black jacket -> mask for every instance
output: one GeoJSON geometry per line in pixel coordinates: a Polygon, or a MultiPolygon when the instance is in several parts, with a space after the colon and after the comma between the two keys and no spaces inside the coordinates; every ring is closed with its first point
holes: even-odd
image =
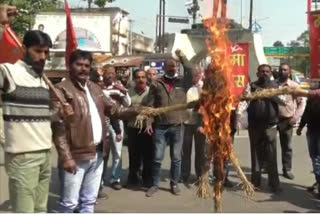
{"type": "Polygon", "coordinates": [[[314,98],[309,98],[307,101],[306,107],[301,119],[299,126],[301,129],[306,125],[307,125],[309,131],[319,131],[320,123],[320,99],[314,98]]]}
{"type": "MultiPolygon", "coordinates": [[[[247,110],[248,112],[248,117],[249,127],[271,127],[275,125],[279,122],[279,115],[278,104],[282,105],[284,104],[282,100],[278,97],[272,97],[274,98],[260,99],[251,101],[249,105],[247,110]]],[[[250,83],[251,94],[252,93],[258,90],[266,89],[271,88],[277,88],[280,86],[274,81],[268,81],[264,83],[260,83],[259,81],[255,81],[257,82],[250,83]]]]}

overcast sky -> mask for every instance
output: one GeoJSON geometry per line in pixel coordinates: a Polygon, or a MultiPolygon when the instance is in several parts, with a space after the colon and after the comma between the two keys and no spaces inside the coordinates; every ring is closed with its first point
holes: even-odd
{"type": "MultiPolygon", "coordinates": [[[[264,46],[270,46],[277,40],[279,40],[286,44],[290,41],[296,39],[303,31],[307,29],[306,11],[307,5],[307,0],[255,0],[254,11],[254,17],[262,28],[261,33],[263,37],[264,46]]],[[[159,9],[159,0],[117,0],[113,3],[107,5],[120,7],[130,13],[130,18],[134,19],[134,31],[140,33],[142,32],[146,35],[154,38],[155,34],[156,21],[156,15],[159,9]]],[[[242,21],[245,27],[248,27],[249,5],[249,0],[228,0],[228,16],[239,22],[241,21],[241,12],[242,10],[242,21]],[[241,1],[243,6],[241,10],[241,1]]],[[[188,16],[188,14],[184,3],[191,0],[166,0],[166,13],[169,15],[184,16],[188,16]]],[[[201,7],[201,14],[204,18],[209,15],[212,8],[211,4],[212,0],[199,0],[201,7]]],[[[166,32],[179,32],[181,29],[190,27],[189,25],[183,24],[177,24],[167,23],[166,28],[166,32]]],[[[69,0],[72,7],[83,7],[87,6],[86,1],[82,0],[69,0]]]]}

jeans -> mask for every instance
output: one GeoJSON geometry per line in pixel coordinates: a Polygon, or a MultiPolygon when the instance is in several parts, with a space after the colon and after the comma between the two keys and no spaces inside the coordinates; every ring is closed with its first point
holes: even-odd
{"type": "Polygon", "coordinates": [[[42,151],[32,152],[16,154],[6,153],[5,156],[5,165],[6,169],[9,179],[9,192],[10,200],[12,207],[14,213],[24,213],[47,212],[47,206],[49,190],[49,184],[51,176],[51,154],[50,150],[46,150],[42,151]]]}
{"type": "Polygon", "coordinates": [[[153,162],[153,171],[152,169],[153,185],[155,186],[159,186],[161,171],[161,165],[164,158],[165,150],[167,143],[170,147],[171,169],[170,168],[171,182],[172,185],[176,185],[180,179],[181,167],[181,153],[183,141],[183,131],[184,129],[182,124],[180,125],[162,125],[155,128],[154,141],[155,156],[153,162]]]}
{"type": "Polygon", "coordinates": [[[196,176],[199,178],[202,174],[202,167],[205,160],[204,153],[205,149],[204,148],[206,139],[205,135],[204,135],[198,131],[197,130],[198,126],[196,125],[191,125],[187,124],[185,125],[184,134],[183,148],[182,155],[182,169],[181,167],[182,180],[185,182],[189,181],[188,180],[190,175],[191,165],[191,157],[193,141],[194,139],[195,151],[195,161],[194,165],[195,165],[196,176]]]}
{"type": "Polygon", "coordinates": [[[313,169],[317,183],[320,184],[320,134],[318,130],[312,130],[312,131],[308,129],[307,134],[307,138],[309,153],[310,157],[312,161],[313,169]]]}
{"type": "Polygon", "coordinates": [[[292,142],[293,130],[293,126],[289,124],[291,118],[289,119],[285,119],[279,122],[278,128],[280,140],[281,150],[282,155],[282,159],[283,171],[291,171],[292,167],[292,142]]]}
{"type": "Polygon", "coordinates": [[[98,151],[95,158],[90,160],[84,161],[77,161],[77,170],[76,174],[72,174],[64,171],[63,178],[64,179],[63,184],[64,187],[60,202],[59,211],[61,213],[72,213],[76,207],[80,213],[94,213],[94,206],[96,201],[101,180],[102,173],[103,169],[103,161],[102,152],[98,151]]]}
{"type": "Polygon", "coordinates": [[[121,155],[123,143],[124,129],[123,121],[121,120],[119,120],[120,129],[121,129],[122,140],[117,142],[116,139],[116,134],[114,130],[111,125],[109,126],[110,136],[110,143],[112,155],[112,167],[111,178],[110,182],[112,183],[116,182],[120,182],[122,166],[122,160],[121,155]]]}

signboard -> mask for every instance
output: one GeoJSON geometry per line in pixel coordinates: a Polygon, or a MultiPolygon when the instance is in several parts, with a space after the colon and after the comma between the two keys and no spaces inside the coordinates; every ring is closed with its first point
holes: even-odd
{"type": "MultiPolygon", "coordinates": [[[[92,52],[107,53],[111,53],[111,16],[103,14],[87,13],[71,13],[72,20],[78,43],[78,48],[92,52]]],[[[65,57],[64,55],[66,43],[66,16],[64,12],[49,12],[37,14],[35,19],[35,23],[33,27],[34,30],[40,30],[48,34],[52,40],[53,44],[53,48],[50,53],[57,53],[50,57],[50,60],[47,61],[45,68],[46,71],[62,71],[66,70],[65,63],[65,57]]]]}
{"type": "Polygon", "coordinates": [[[178,23],[189,24],[189,19],[187,18],[180,18],[170,17],[168,20],[168,22],[174,23],[178,23]]]}
{"type": "Polygon", "coordinates": [[[290,56],[308,56],[310,53],[310,49],[307,47],[264,47],[264,52],[266,56],[285,56],[283,55],[290,56]]]}
{"type": "MultiPolygon", "coordinates": [[[[107,52],[111,52],[111,17],[108,15],[90,13],[92,14],[82,13],[72,13],[72,19],[76,34],[79,46],[79,48],[91,51],[107,52]]],[[[41,30],[46,33],[50,36],[53,42],[54,49],[65,49],[66,41],[66,18],[65,13],[46,13],[36,15],[35,24],[33,29],[37,29],[41,30]]]]}
{"type": "Polygon", "coordinates": [[[249,44],[247,43],[239,43],[231,46],[231,55],[232,59],[233,71],[232,73],[234,78],[234,86],[232,87],[233,91],[233,95],[237,96],[241,96],[244,92],[246,88],[249,81],[249,44]]]}
{"type": "Polygon", "coordinates": [[[319,41],[320,35],[320,11],[313,11],[309,16],[309,21],[310,39],[310,43],[311,61],[311,65],[310,74],[311,78],[319,78],[320,76],[320,39],[319,41]]]}

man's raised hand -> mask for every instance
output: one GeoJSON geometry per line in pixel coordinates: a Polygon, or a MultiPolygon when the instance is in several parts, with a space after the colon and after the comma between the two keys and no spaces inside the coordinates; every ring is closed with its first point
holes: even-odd
{"type": "Polygon", "coordinates": [[[3,25],[12,23],[12,22],[17,15],[19,14],[17,8],[15,6],[5,5],[0,5],[0,24],[2,24],[3,25]]]}

